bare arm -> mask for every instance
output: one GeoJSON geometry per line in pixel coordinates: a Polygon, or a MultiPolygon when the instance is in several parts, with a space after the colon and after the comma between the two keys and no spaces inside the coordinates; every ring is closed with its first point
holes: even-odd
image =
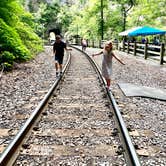
{"type": "Polygon", "coordinates": [[[100,55],[104,52],[102,50],[101,52],[94,54],[92,54],[93,57],[99,55],[100,55]]]}
{"type": "Polygon", "coordinates": [[[65,48],[66,51],[72,51],[72,49],[70,48],[65,48]]]}
{"type": "Polygon", "coordinates": [[[53,51],[53,56],[55,56],[56,52],[57,51],[53,51]]]}
{"type": "Polygon", "coordinates": [[[55,43],[53,45],[53,54],[55,55],[56,54],[55,43]]]}
{"type": "Polygon", "coordinates": [[[125,63],[124,63],[116,56],[115,55],[113,52],[113,57],[117,60],[122,64],[125,65],[125,63]]]}

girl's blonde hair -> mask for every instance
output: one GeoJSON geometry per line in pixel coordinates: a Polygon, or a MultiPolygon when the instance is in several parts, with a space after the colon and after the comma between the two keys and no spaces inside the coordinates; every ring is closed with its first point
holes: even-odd
{"type": "Polygon", "coordinates": [[[105,45],[104,49],[107,50],[109,47],[111,51],[113,48],[113,42],[110,40],[106,42],[105,45]],[[111,44],[112,47],[110,47],[111,44]]]}
{"type": "Polygon", "coordinates": [[[112,44],[114,43],[110,40],[105,43],[110,44],[114,45],[112,44]]]}

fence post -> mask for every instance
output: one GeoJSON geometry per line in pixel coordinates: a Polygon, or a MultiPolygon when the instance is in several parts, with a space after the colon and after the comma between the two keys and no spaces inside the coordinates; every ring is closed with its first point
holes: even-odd
{"type": "Polygon", "coordinates": [[[145,44],[144,53],[144,57],[146,60],[148,56],[147,52],[147,48],[148,44],[146,43],[145,44]]]}
{"type": "Polygon", "coordinates": [[[136,40],[134,43],[134,51],[133,49],[134,53],[134,56],[136,56],[136,40]]]}
{"type": "Polygon", "coordinates": [[[89,40],[87,40],[87,47],[89,47],[89,40]]]}
{"type": "Polygon", "coordinates": [[[163,57],[164,59],[164,51],[165,51],[164,47],[164,43],[161,44],[160,53],[160,65],[163,64],[164,60],[163,57]]]}
{"type": "Polygon", "coordinates": [[[125,41],[123,39],[123,52],[125,52],[125,41]]]}
{"type": "Polygon", "coordinates": [[[119,46],[118,42],[119,41],[115,42],[116,48],[118,51],[118,46],[119,46]]]}
{"type": "Polygon", "coordinates": [[[101,40],[99,40],[99,48],[101,48],[101,40]]]}
{"type": "Polygon", "coordinates": [[[91,40],[89,40],[89,47],[93,46],[91,44],[91,40]]]}
{"type": "Polygon", "coordinates": [[[127,43],[127,53],[129,53],[129,47],[130,43],[128,41],[127,43]]]}
{"type": "Polygon", "coordinates": [[[94,49],[94,40],[92,40],[92,46],[94,49]]]}

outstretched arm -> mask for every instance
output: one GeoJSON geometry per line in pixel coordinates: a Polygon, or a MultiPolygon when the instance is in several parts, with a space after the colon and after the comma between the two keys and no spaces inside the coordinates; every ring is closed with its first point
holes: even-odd
{"type": "Polygon", "coordinates": [[[99,55],[100,55],[104,52],[102,50],[101,52],[94,54],[92,54],[93,57],[99,55]]]}
{"type": "Polygon", "coordinates": [[[65,47],[65,50],[68,51],[72,51],[72,48],[69,48],[65,47]]]}
{"type": "Polygon", "coordinates": [[[117,60],[122,64],[125,65],[125,63],[124,63],[116,56],[115,55],[113,52],[113,57],[117,60]]]}
{"type": "Polygon", "coordinates": [[[53,55],[55,51],[54,45],[53,46],[53,55]]]}

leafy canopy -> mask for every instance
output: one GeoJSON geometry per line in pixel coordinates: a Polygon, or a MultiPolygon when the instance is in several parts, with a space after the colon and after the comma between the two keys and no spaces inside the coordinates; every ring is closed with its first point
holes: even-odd
{"type": "Polygon", "coordinates": [[[14,61],[18,61],[27,60],[31,58],[42,49],[41,41],[39,37],[34,33],[34,22],[33,24],[34,19],[30,13],[26,12],[17,0],[2,0],[4,1],[0,1],[0,16],[1,14],[0,23],[0,51],[1,49],[0,56],[0,64],[4,63],[5,64],[9,64],[6,66],[8,66],[12,65],[14,61]],[[7,56],[11,57],[9,59],[7,56]],[[38,43],[38,46],[35,45],[38,43]],[[10,59],[10,61],[6,60],[10,59]],[[6,57],[5,59],[4,56],[6,56],[6,57]]]}

